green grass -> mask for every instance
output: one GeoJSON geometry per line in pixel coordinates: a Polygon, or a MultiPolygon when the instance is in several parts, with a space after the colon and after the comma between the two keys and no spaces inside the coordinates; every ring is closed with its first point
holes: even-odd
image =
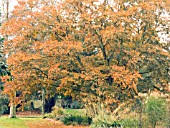
{"type": "Polygon", "coordinates": [[[26,124],[26,123],[31,122],[36,122],[42,120],[41,118],[9,118],[5,116],[1,116],[3,117],[0,117],[0,128],[29,128],[26,124]]]}
{"type": "Polygon", "coordinates": [[[81,116],[85,116],[86,114],[84,109],[64,109],[64,113],[70,115],[81,116]]]}
{"type": "MultiPolygon", "coordinates": [[[[66,126],[62,123],[57,121],[45,119],[32,117],[27,118],[23,117],[25,118],[8,118],[7,116],[3,116],[1,117],[0,118],[0,128],[70,128],[70,126],[66,126]]],[[[76,128],[83,128],[83,126],[76,126],[76,128]]]]}
{"type": "MultiPolygon", "coordinates": [[[[60,128],[65,127],[60,125],[61,124],[56,124],[56,127],[55,125],[54,127],[55,124],[52,123],[47,120],[43,120],[41,116],[35,116],[37,117],[31,116],[29,118],[29,116],[17,118],[8,118],[8,116],[1,116],[0,119],[0,128],[60,128]]],[[[64,113],[69,115],[80,116],[84,116],[85,114],[85,110],[81,109],[64,109],[64,113]]]]}

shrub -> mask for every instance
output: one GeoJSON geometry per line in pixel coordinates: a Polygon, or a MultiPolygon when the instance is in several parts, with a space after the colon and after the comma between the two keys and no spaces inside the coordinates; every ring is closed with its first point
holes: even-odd
{"type": "Polygon", "coordinates": [[[54,116],[59,116],[64,115],[64,112],[62,108],[58,107],[53,107],[52,114],[56,115],[54,116]]]}
{"type": "Polygon", "coordinates": [[[96,112],[96,114],[93,119],[92,121],[92,125],[91,123],[90,128],[120,128],[121,126],[121,124],[119,123],[120,122],[115,120],[115,116],[106,112],[105,108],[103,104],[98,104],[96,110],[95,114],[96,112]]]}
{"type": "Polygon", "coordinates": [[[53,109],[51,113],[48,113],[43,116],[43,118],[56,118],[58,120],[64,116],[64,112],[62,108],[58,107],[54,106],[56,107],[53,107],[53,109]]]}
{"type": "Polygon", "coordinates": [[[66,125],[84,125],[82,126],[90,125],[92,120],[90,120],[92,119],[86,116],[71,115],[67,115],[69,116],[65,116],[61,121],[66,125]]]}
{"type": "Polygon", "coordinates": [[[56,116],[54,114],[50,113],[46,113],[43,117],[44,118],[55,118],[56,116]]]}
{"type": "Polygon", "coordinates": [[[139,124],[139,121],[137,119],[127,118],[122,120],[121,119],[121,124],[123,127],[130,128],[137,128],[139,124]]]}
{"type": "Polygon", "coordinates": [[[0,95],[0,115],[4,114],[8,114],[9,112],[9,106],[8,108],[9,101],[8,97],[4,95],[0,95]]]}
{"type": "Polygon", "coordinates": [[[120,123],[115,121],[110,124],[110,123],[98,121],[99,122],[92,123],[90,126],[90,128],[122,128],[121,124],[120,123]]]}
{"type": "Polygon", "coordinates": [[[103,114],[105,115],[101,114],[103,115],[97,115],[94,119],[93,117],[92,124],[91,123],[90,128],[121,128],[121,123],[120,125],[119,121],[115,121],[111,115],[103,114]]]}
{"type": "Polygon", "coordinates": [[[166,120],[168,111],[167,113],[167,105],[166,100],[162,98],[151,97],[147,100],[149,101],[146,103],[146,111],[149,123],[151,124],[153,128],[155,128],[158,122],[160,122],[164,123],[166,120]]]}

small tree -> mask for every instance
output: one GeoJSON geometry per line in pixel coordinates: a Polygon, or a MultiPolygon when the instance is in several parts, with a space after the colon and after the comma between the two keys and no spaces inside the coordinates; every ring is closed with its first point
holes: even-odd
{"type": "Polygon", "coordinates": [[[161,98],[154,97],[150,97],[148,100],[147,104],[146,105],[146,111],[148,118],[149,123],[152,125],[152,128],[155,128],[158,122],[161,121],[165,122],[167,115],[167,104],[165,99],[161,98]]]}

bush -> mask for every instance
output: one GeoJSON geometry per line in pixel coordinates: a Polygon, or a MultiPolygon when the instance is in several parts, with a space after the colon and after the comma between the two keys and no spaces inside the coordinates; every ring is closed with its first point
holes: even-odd
{"type": "Polygon", "coordinates": [[[0,115],[7,114],[9,113],[9,106],[8,108],[9,101],[8,97],[4,95],[0,95],[0,115]]]}
{"type": "Polygon", "coordinates": [[[73,101],[71,104],[71,107],[69,108],[74,109],[78,109],[82,108],[82,104],[81,103],[77,101],[73,101]]]}
{"type": "Polygon", "coordinates": [[[52,114],[56,115],[54,116],[59,116],[64,115],[64,112],[62,108],[58,107],[53,107],[52,114]]]}
{"type": "Polygon", "coordinates": [[[119,121],[115,121],[111,115],[103,114],[105,115],[101,114],[103,115],[97,115],[94,119],[93,117],[92,124],[91,123],[90,128],[121,128],[121,123],[120,125],[119,121]]]}
{"type": "Polygon", "coordinates": [[[43,118],[55,118],[57,117],[53,114],[51,113],[47,113],[45,114],[44,114],[43,118]]]}
{"type": "Polygon", "coordinates": [[[165,122],[167,118],[167,112],[168,114],[167,109],[167,105],[166,100],[162,98],[150,97],[148,100],[147,104],[146,102],[146,111],[149,123],[151,124],[153,128],[155,128],[158,122],[165,123],[165,122]]]}
{"type": "Polygon", "coordinates": [[[102,103],[94,103],[96,104],[91,104],[86,106],[86,111],[87,115],[88,115],[92,118],[92,122],[90,126],[90,128],[113,128],[117,127],[117,128],[121,127],[120,123],[118,121],[117,122],[115,117],[114,114],[109,113],[109,111],[107,111],[106,106],[102,103]]]}
{"type": "Polygon", "coordinates": [[[90,120],[92,119],[86,116],[71,115],[67,115],[69,116],[65,116],[61,121],[66,125],[81,125],[85,126],[90,125],[92,120],[90,120]]]}
{"type": "Polygon", "coordinates": [[[115,121],[111,123],[111,124],[106,122],[98,121],[99,122],[92,123],[90,126],[90,128],[122,128],[120,123],[115,121]]]}
{"type": "Polygon", "coordinates": [[[56,118],[58,120],[64,116],[64,113],[63,109],[55,106],[54,108],[53,106],[53,109],[51,113],[48,113],[43,116],[43,118],[56,118]]]}
{"type": "Polygon", "coordinates": [[[122,120],[121,119],[121,124],[123,127],[130,128],[137,128],[139,124],[139,121],[137,119],[127,118],[122,120]]]}

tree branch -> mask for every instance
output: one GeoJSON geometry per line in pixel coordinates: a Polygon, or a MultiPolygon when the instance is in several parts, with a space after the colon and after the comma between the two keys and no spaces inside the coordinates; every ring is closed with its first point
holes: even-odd
{"type": "Polygon", "coordinates": [[[41,69],[37,68],[31,68],[40,72],[44,75],[47,77],[45,78],[48,78],[48,74],[44,73],[41,69]]]}

